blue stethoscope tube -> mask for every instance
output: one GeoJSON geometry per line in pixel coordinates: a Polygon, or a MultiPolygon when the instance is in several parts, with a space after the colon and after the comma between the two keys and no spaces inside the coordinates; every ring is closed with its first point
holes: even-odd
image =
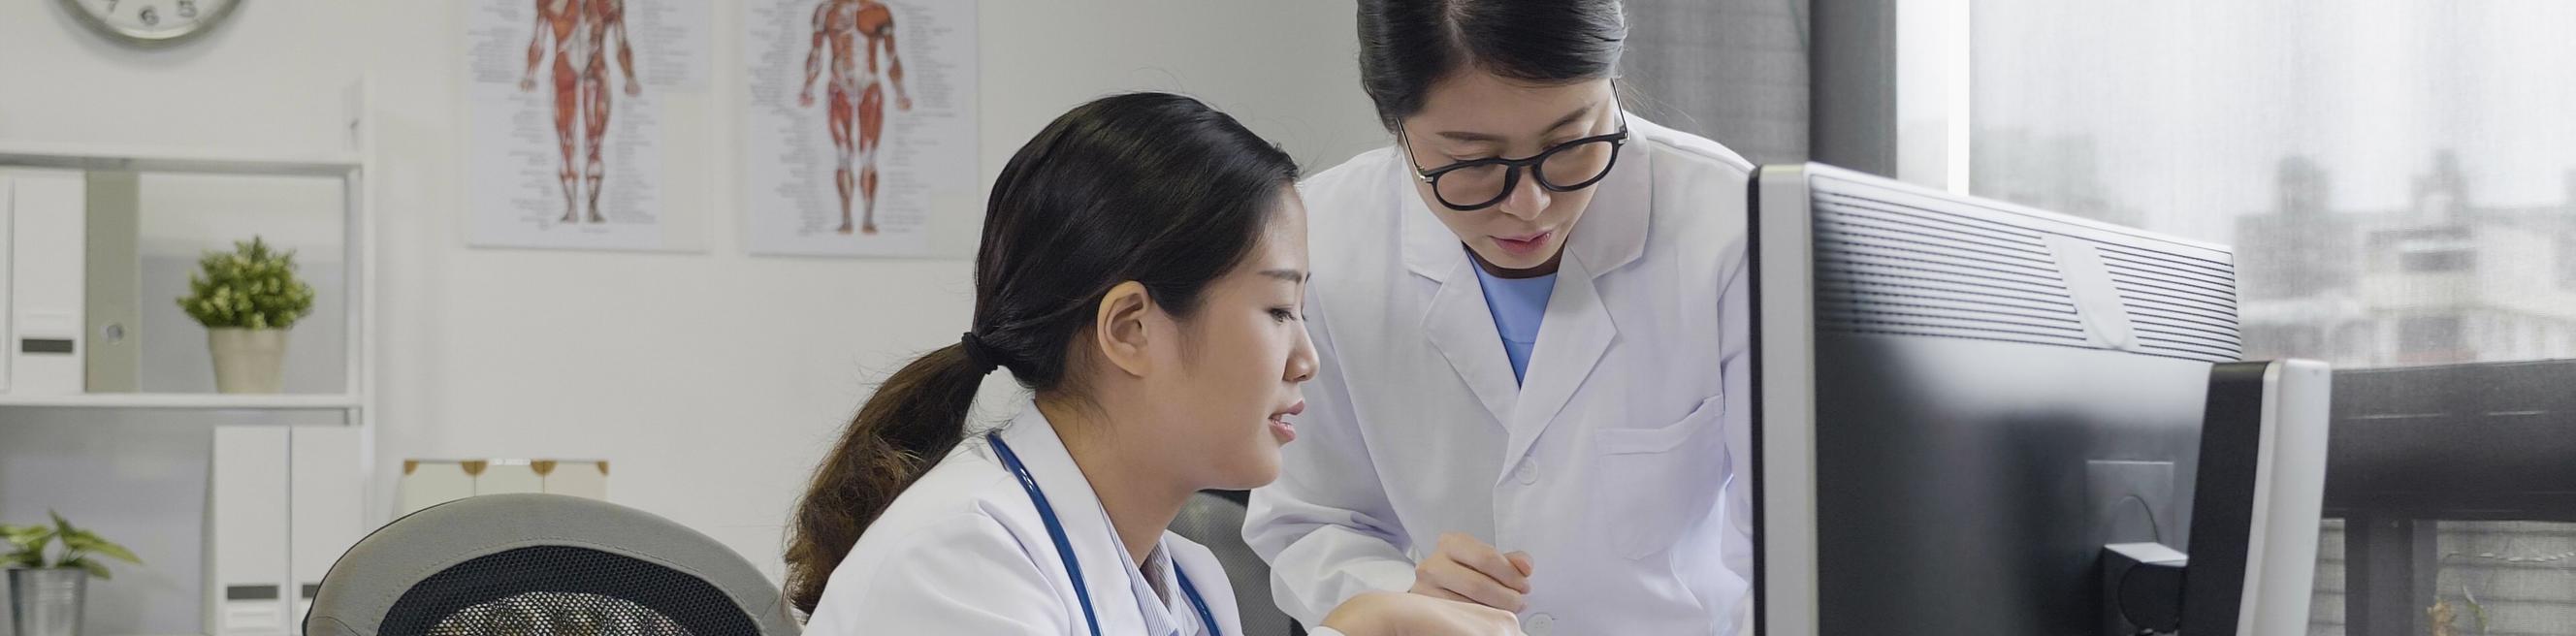
{"type": "MultiPolygon", "coordinates": [[[[988,433],[987,438],[1008,469],[1015,477],[1035,506],[1068,574],[1075,584],[1075,590],[1091,635],[1097,636],[1101,634],[1078,560],[1057,515],[1035,479],[1018,457],[996,433],[988,433]]],[[[1173,570],[1181,589],[1211,636],[1220,635],[1221,631],[1208,605],[1176,561],[1173,570]]]]}

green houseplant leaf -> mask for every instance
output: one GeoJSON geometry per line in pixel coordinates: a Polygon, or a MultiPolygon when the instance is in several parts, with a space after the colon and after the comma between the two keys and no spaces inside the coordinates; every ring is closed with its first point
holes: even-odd
{"type": "Polygon", "coordinates": [[[139,558],[126,548],[106,540],[87,530],[81,530],[63,537],[66,547],[76,551],[93,553],[133,564],[141,564],[139,558]]]}
{"type": "Polygon", "coordinates": [[[36,568],[43,567],[43,551],[55,536],[55,528],[48,526],[34,525],[18,526],[0,525],[0,539],[4,539],[9,545],[9,551],[4,555],[0,555],[0,567],[13,567],[36,568]]]}
{"type": "Polygon", "coordinates": [[[198,271],[190,276],[188,295],[176,299],[179,307],[202,325],[211,328],[286,329],[311,312],[315,291],[297,277],[293,251],[274,250],[256,235],[251,241],[236,242],[233,252],[207,251],[200,260],[198,271]]]}
{"type": "Polygon", "coordinates": [[[8,541],[8,554],[0,554],[0,566],[44,566],[44,546],[48,543],[54,543],[54,528],[50,525],[0,525],[0,537],[8,541]]]}
{"type": "Polygon", "coordinates": [[[0,558],[0,566],[31,568],[78,568],[102,580],[111,579],[111,574],[104,563],[92,555],[101,556],[141,565],[141,560],[127,548],[107,540],[91,531],[74,526],[57,512],[49,511],[52,523],[48,525],[0,525],[0,536],[9,542],[10,552],[0,558]],[[57,539],[61,540],[63,548],[49,563],[45,548],[57,539]]]}
{"type": "Polygon", "coordinates": [[[55,529],[49,526],[33,525],[16,526],[12,525],[0,525],[0,539],[4,539],[11,544],[13,551],[39,551],[54,537],[55,529]]]}
{"type": "Polygon", "coordinates": [[[60,564],[56,567],[77,568],[87,572],[92,576],[100,580],[108,580],[112,579],[111,573],[104,565],[93,560],[84,558],[68,561],[60,564]]]}

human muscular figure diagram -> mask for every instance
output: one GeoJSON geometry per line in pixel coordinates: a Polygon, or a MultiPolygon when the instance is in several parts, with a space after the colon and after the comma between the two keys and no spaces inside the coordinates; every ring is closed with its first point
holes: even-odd
{"type": "Polygon", "coordinates": [[[799,105],[807,108],[814,104],[813,84],[825,67],[823,55],[829,45],[828,127],[836,152],[836,182],[840,200],[841,223],[836,232],[847,235],[852,232],[851,202],[855,184],[862,200],[861,233],[872,235],[879,232],[872,218],[879,178],[875,163],[884,121],[884,95],[878,79],[878,53],[881,46],[887,63],[885,76],[893,85],[898,110],[910,111],[911,101],[903,84],[904,71],[896,50],[893,14],[887,5],[875,0],[822,0],[814,11],[812,38],[799,105]]]}
{"type": "Polygon", "coordinates": [[[561,166],[558,174],[565,200],[563,223],[580,223],[581,204],[586,198],[588,222],[605,222],[597,207],[604,171],[601,157],[602,141],[612,113],[606,57],[612,37],[627,96],[639,95],[641,89],[635,78],[633,55],[624,23],[625,0],[537,0],[535,32],[528,47],[526,70],[519,87],[524,92],[537,88],[536,70],[546,58],[550,41],[553,54],[554,123],[561,154],[561,166]],[[576,169],[576,147],[586,156],[580,172],[576,169]]]}

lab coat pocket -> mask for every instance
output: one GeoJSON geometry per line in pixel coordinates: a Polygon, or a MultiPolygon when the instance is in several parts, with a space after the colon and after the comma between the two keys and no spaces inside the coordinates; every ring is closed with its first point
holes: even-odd
{"type": "Polygon", "coordinates": [[[1602,429],[1595,434],[1599,479],[1592,494],[1596,520],[1617,551],[1630,559],[1640,559],[1670,549],[1681,531],[1711,517],[1718,506],[1728,472],[1722,448],[1724,406],[1722,396],[1712,396],[1679,421],[1664,426],[1602,429]]]}

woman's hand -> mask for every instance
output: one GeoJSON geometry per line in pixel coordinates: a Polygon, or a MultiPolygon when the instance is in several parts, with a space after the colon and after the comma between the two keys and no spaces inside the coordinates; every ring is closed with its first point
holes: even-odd
{"type": "Polygon", "coordinates": [[[1514,615],[1494,608],[1411,593],[1371,592],[1356,596],[1339,606],[1320,625],[1338,631],[1348,636],[1524,636],[1514,615]]]}
{"type": "Polygon", "coordinates": [[[1524,596],[1531,590],[1529,579],[1533,566],[1527,554],[1522,552],[1502,553],[1496,548],[1464,533],[1450,532],[1440,536],[1434,551],[1418,564],[1412,593],[1450,600],[1470,602],[1509,612],[1525,610],[1524,596]]]}

